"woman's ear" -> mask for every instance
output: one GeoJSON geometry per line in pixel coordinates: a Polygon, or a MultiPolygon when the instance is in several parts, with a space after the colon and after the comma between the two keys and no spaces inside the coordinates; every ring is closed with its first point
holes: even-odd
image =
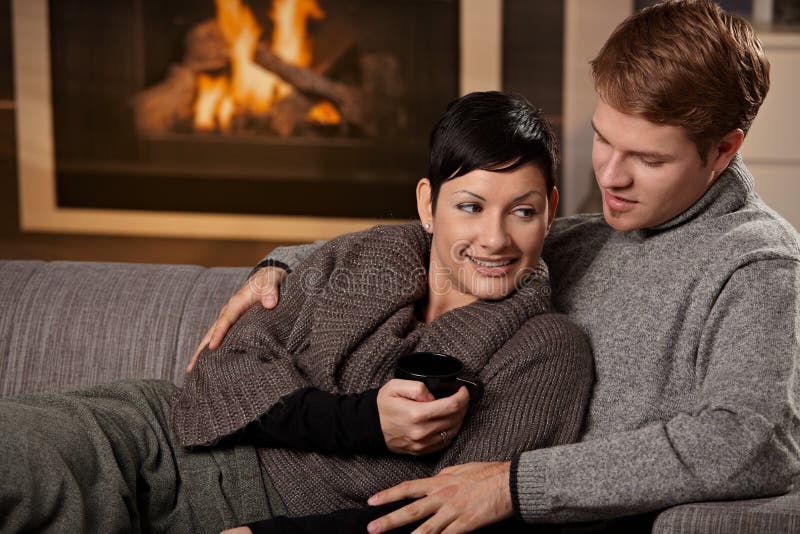
{"type": "Polygon", "coordinates": [[[432,229],[433,216],[432,203],[432,187],[430,181],[426,178],[421,178],[417,185],[416,192],[418,214],[421,222],[428,232],[431,233],[432,229]]]}
{"type": "Polygon", "coordinates": [[[558,189],[554,186],[551,191],[550,196],[548,200],[548,217],[547,230],[549,231],[552,224],[555,218],[559,199],[558,189]]]}

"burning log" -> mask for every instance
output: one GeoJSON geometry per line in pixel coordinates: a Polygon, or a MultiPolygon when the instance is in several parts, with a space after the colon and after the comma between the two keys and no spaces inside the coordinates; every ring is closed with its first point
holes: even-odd
{"type": "Polygon", "coordinates": [[[343,83],[333,81],[312,70],[288,64],[275,54],[271,52],[263,42],[257,49],[256,60],[263,67],[273,72],[292,85],[300,92],[329,100],[336,104],[347,122],[358,125],[363,125],[364,121],[362,102],[364,94],[360,88],[349,86],[343,83]]]}
{"type": "Polygon", "coordinates": [[[175,123],[191,119],[193,113],[192,104],[196,90],[196,75],[194,70],[180,65],[172,65],[170,69],[166,80],[135,95],[133,99],[134,117],[135,123],[139,131],[151,133],[163,133],[169,131],[175,123]]]}
{"type": "Polygon", "coordinates": [[[185,40],[186,52],[181,63],[186,67],[198,72],[222,69],[228,67],[230,60],[229,56],[230,52],[228,45],[216,19],[209,19],[195,26],[188,34],[185,40]]]}
{"type": "Polygon", "coordinates": [[[299,124],[303,122],[308,113],[314,107],[314,102],[303,94],[298,92],[294,92],[278,102],[271,108],[268,114],[268,119],[271,129],[279,135],[283,137],[291,136],[296,130],[299,124]]]}
{"type": "Polygon", "coordinates": [[[293,85],[298,92],[278,103],[273,110],[272,128],[281,135],[290,135],[307,110],[313,105],[313,97],[332,101],[338,108],[346,123],[359,127],[364,134],[371,136],[400,129],[407,119],[401,115],[399,102],[403,95],[402,83],[396,58],[387,54],[364,54],[359,59],[362,83],[359,87],[334,81],[312,70],[288,64],[262,44],[257,51],[256,58],[257,62],[293,85]]]}
{"type": "Polygon", "coordinates": [[[275,130],[286,136],[296,125],[297,120],[302,120],[313,105],[313,101],[308,96],[322,98],[332,101],[340,110],[345,120],[353,124],[359,124],[363,121],[357,105],[357,97],[353,94],[355,90],[342,83],[333,81],[310,69],[295,66],[287,63],[271,51],[263,42],[257,49],[255,59],[263,67],[273,72],[293,86],[300,94],[284,100],[284,104],[277,109],[273,117],[275,130]]]}
{"type": "Polygon", "coordinates": [[[135,95],[132,102],[134,111],[134,120],[139,131],[150,133],[164,133],[169,131],[178,123],[190,120],[193,115],[193,103],[197,90],[197,75],[202,72],[223,69],[229,65],[229,53],[225,39],[215,19],[210,19],[194,27],[186,37],[186,53],[181,63],[171,65],[165,80],[135,95]]]}
{"type": "MultiPolygon", "coordinates": [[[[298,126],[304,123],[306,118],[316,103],[311,97],[300,91],[294,91],[275,104],[270,110],[268,114],[269,123],[272,130],[284,137],[290,136],[297,130],[298,126]]],[[[353,44],[351,39],[340,37],[334,45],[326,48],[325,54],[310,72],[322,77],[352,48],[353,44]]],[[[270,54],[273,61],[281,61],[279,57],[272,53],[262,43],[261,47],[270,54]]]]}

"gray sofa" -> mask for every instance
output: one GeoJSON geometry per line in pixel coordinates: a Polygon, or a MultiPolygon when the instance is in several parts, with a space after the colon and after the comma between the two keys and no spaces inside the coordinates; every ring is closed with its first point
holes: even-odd
{"type": "MultiPolygon", "coordinates": [[[[0,397],[43,391],[61,391],[128,378],[161,378],[181,383],[189,357],[222,306],[245,279],[249,268],[206,268],[195,266],[0,260],[0,397]]],[[[655,521],[653,533],[779,533],[800,532],[800,492],[779,497],[719,503],[698,503],[679,506],[661,512],[655,521]]]]}

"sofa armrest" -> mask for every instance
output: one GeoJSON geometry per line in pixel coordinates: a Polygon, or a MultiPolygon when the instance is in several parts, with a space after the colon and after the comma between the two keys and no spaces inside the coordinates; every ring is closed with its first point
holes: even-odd
{"type": "Polygon", "coordinates": [[[800,490],[796,489],[782,496],[745,500],[690,503],[669,508],[658,515],[652,529],[653,534],[784,534],[800,532],[800,490]]]}

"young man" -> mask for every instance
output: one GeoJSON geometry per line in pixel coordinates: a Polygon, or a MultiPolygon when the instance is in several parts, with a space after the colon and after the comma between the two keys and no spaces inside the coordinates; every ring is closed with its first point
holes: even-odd
{"type": "MultiPolygon", "coordinates": [[[[429,516],[425,532],[470,530],[514,515],[531,523],[590,521],[644,513],[687,502],[775,495],[785,492],[800,469],[797,373],[800,350],[800,248],[797,232],[756,197],[753,179],[737,152],[768,90],[769,65],[750,25],[707,0],[655,4],[626,20],[614,32],[592,64],[598,100],[594,116],[593,166],[603,199],[603,214],[557,219],[545,244],[544,259],[550,264],[555,304],[587,332],[594,352],[597,378],[580,443],[529,451],[509,463],[469,464],[448,469],[432,478],[407,482],[373,496],[372,505],[410,497],[419,500],[370,524],[369,532],[379,532],[429,516]]],[[[246,286],[227,306],[205,340],[214,346],[242,311],[263,297],[264,305],[274,305],[274,269],[273,282],[260,296],[246,286]]],[[[272,257],[286,263],[297,251],[277,250],[272,257]]]]}

